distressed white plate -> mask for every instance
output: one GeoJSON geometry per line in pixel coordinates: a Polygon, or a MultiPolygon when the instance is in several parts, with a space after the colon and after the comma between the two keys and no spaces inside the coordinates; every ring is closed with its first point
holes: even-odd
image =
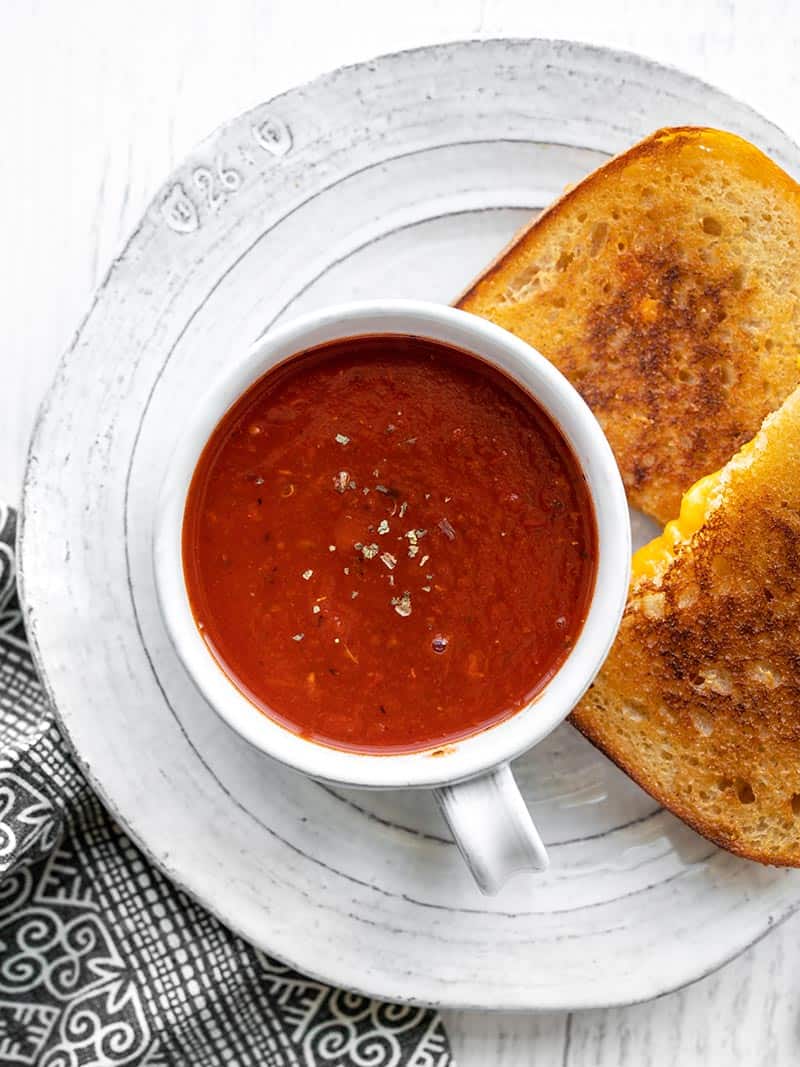
{"type": "Polygon", "coordinates": [[[31,449],[26,481],[21,562],[30,633],[44,678],[84,769],[119,819],[158,865],[244,937],[314,976],[390,999],[486,1008],[574,1008],[626,1003],[664,993],[703,975],[751,943],[800,904],[799,875],[757,867],[718,851],[654,804],[566,724],[519,764],[518,775],[551,852],[551,871],[516,879],[496,899],[481,898],[443,829],[430,794],[354,793],[321,787],[259,756],[221,723],[190,685],[172,652],[155,605],[149,536],[162,470],[186,414],[217,369],[278,320],[329,302],[361,297],[410,296],[450,301],[530,214],[606,158],[662,124],[705,123],[739,131],[794,171],[800,157],[786,137],[751,110],[696,80],[628,55],[568,43],[492,40],[428,48],[341,70],[257,108],[212,135],[165,184],[108,276],[44,404],[31,449]]]}

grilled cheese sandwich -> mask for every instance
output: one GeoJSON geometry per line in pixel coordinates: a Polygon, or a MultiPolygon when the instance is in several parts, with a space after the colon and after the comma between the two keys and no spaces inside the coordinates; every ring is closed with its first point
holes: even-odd
{"type": "Polygon", "coordinates": [[[653,796],[708,838],[733,852],[770,864],[800,867],[800,387],[766,420],[756,437],[716,473],[700,480],[684,495],[679,518],[667,524],[663,534],[637,552],[628,604],[612,651],[597,679],[573,713],[572,722],[653,796]]]}
{"type": "Polygon", "coordinates": [[[659,131],[586,177],[526,228],[460,299],[458,306],[495,321],[535,346],[567,376],[594,410],[615,452],[631,504],[663,523],[676,514],[683,492],[705,474],[721,467],[800,381],[800,186],[759,150],[733,134],[706,128],[686,127],[659,131]]]}

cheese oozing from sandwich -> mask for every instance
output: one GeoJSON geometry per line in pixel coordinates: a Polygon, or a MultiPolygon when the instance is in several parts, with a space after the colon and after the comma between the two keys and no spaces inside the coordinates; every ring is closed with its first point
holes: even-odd
{"type": "Polygon", "coordinates": [[[698,479],[682,497],[679,516],[667,523],[662,533],[636,551],[633,556],[631,572],[632,582],[655,577],[675,560],[677,547],[687,542],[701,529],[719,502],[721,488],[727,480],[724,476],[731,467],[749,459],[755,447],[755,438],[741,448],[729,465],[698,479]]]}

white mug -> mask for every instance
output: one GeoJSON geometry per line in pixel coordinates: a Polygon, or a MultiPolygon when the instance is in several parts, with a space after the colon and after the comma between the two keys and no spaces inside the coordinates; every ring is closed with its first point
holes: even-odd
{"type": "Polygon", "coordinates": [[[347,786],[380,789],[433,788],[456,843],[482,891],[495,894],[513,872],[546,868],[547,854],[511,772],[509,762],[545,738],[572,710],[599,670],[611,646],[625,607],[630,568],[630,523],[624,490],[616,463],[602,429],[581,397],[551,363],[520,339],[492,323],[462,311],[425,302],[392,300],[354,303],[331,307],[271,330],[239,360],[232,360],[197,406],[168,465],[157,510],[153,544],[155,577],[160,605],[173,645],[192,679],[213,708],[238,733],[262,752],[320,781],[347,786]],[[586,618],[574,646],[560,668],[530,703],[504,721],[432,751],[379,755],[340,750],[301,737],[258,710],[217,665],[196,627],[183,577],[181,534],[187,492],[200,453],[222,416],[251,384],[270,369],[298,352],[337,339],[380,334],[404,334],[427,338],[470,352],[502,371],[536,399],[565,436],[585,476],[596,516],[598,557],[595,584],[586,618]]]}

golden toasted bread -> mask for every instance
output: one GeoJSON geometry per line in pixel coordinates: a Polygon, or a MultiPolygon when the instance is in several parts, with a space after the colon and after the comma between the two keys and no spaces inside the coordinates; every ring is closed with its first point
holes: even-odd
{"type": "Polygon", "coordinates": [[[573,723],[659,801],[716,844],[749,858],[776,865],[800,866],[800,392],[797,388],[778,411],[768,417],[759,433],[719,473],[702,479],[683,499],[680,518],[667,526],[663,535],[634,555],[631,592],[619,635],[601,674],[573,714],[573,723]]]}
{"type": "Polygon", "coordinates": [[[564,195],[525,230],[459,301],[459,306],[495,321],[531,343],[561,369],[591,405],[612,444],[632,504],[664,522],[676,512],[682,491],[702,475],[721,466],[800,381],[800,186],[760,151],[735,135],[704,128],[661,130],[606,164],[564,195]]]}

